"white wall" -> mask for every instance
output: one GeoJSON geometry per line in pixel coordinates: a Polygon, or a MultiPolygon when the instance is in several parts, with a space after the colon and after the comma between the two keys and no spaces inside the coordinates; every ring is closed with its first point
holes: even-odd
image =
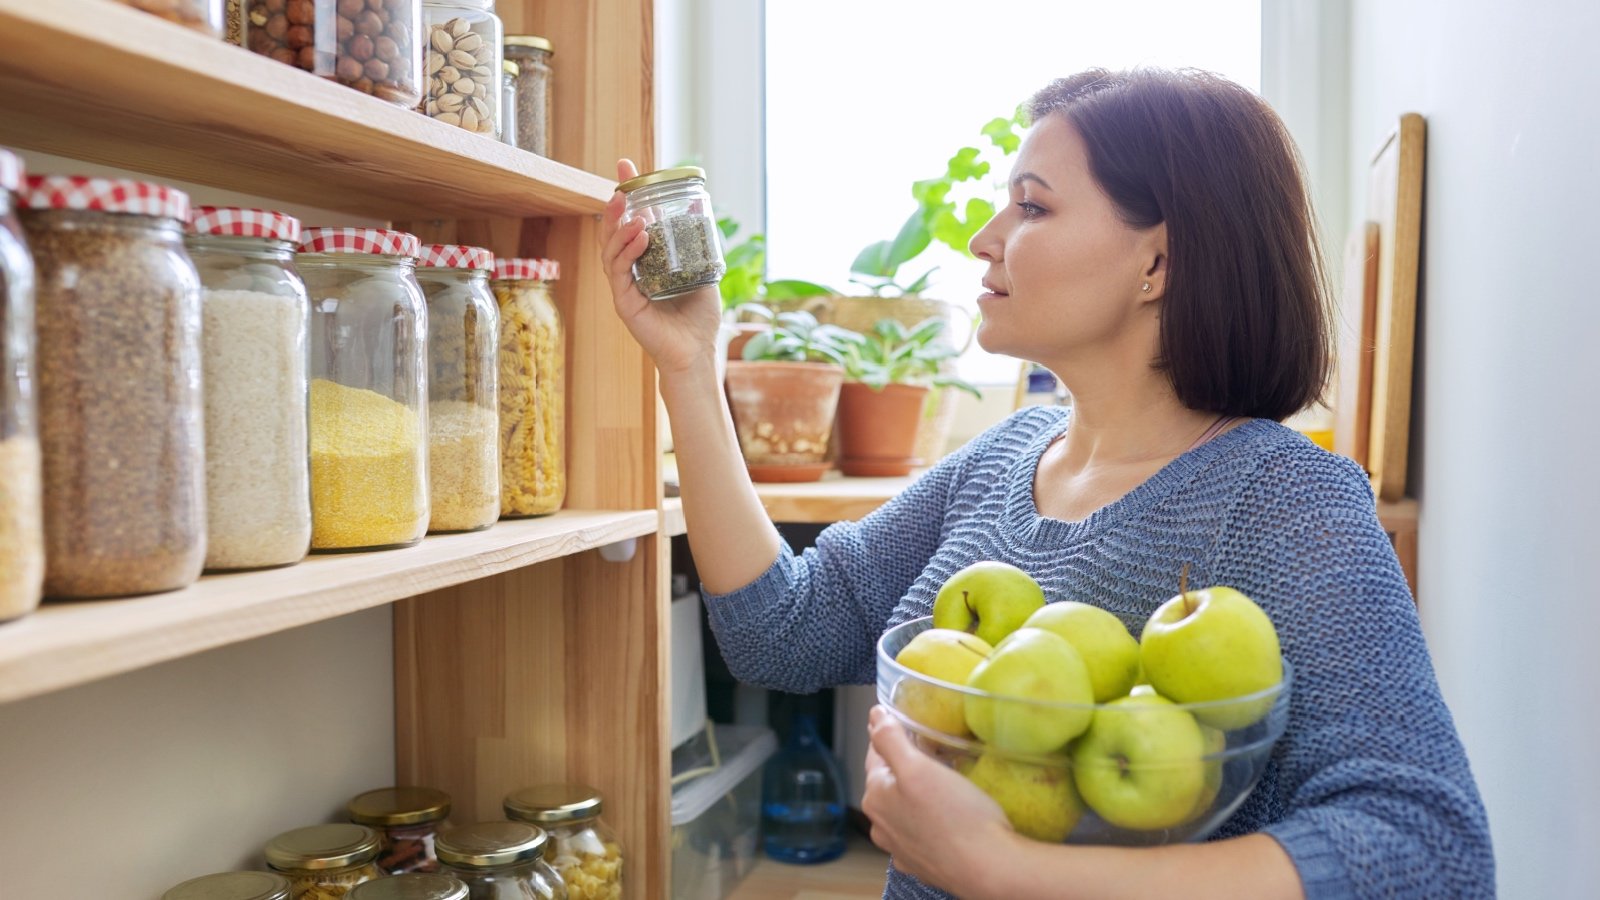
{"type": "Polygon", "coordinates": [[[1600,388],[1600,304],[1592,268],[1600,240],[1600,102],[1600,69],[1592,63],[1600,8],[1593,0],[1543,0],[1516,4],[1482,0],[1354,0],[1351,19],[1350,222],[1361,220],[1367,159],[1400,113],[1415,110],[1428,118],[1423,300],[1420,328],[1420,582],[1424,621],[1445,695],[1456,717],[1489,811],[1503,897],[1591,897],[1600,878],[1600,704],[1594,693],[1600,678],[1600,573],[1594,566],[1600,543],[1600,470],[1596,469],[1595,391],[1600,388]]]}

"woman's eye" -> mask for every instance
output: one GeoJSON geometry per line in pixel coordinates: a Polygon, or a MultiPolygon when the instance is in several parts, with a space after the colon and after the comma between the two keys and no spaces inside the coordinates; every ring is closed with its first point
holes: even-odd
{"type": "Polygon", "coordinates": [[[1044,213],[1044,209],[1036,204],[1026,201],[1018,201],[1016,204],[1021,211],[1025,219],[1033,219],[1038,217],[1044,213]]]}

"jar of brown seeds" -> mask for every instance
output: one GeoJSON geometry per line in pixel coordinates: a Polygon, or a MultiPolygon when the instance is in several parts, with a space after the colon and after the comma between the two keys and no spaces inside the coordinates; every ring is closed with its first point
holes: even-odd
{"type": "Polygon", "coordinates": [[[250,50],[401,106],[414,107],[420,102],[423,56],[419,42],[421,30],[420,0],[246,0],[244,20],[245,44],[250,50]]]}

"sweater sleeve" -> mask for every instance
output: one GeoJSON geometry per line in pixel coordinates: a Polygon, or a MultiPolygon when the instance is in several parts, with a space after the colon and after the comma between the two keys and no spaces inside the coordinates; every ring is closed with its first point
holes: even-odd
{"type": "Polygon", "coordinates": [[[1269,454],[1228,518],[1214,556],[1216,582],[1236,586],[1257,601],[1275,622],[1293,675],[1288,726],[1272,759],[1279,768],[1278,796],[1248,800],[1272,805],[1279,813],[1265,831],[1283,846],[1297,867],[1307,898],[1493,897],[1494,865],[1485,813],[1464,750],[1439,690],[1412,598],[1389,541],[1379,523],[1366,475],[1350,460],[1306,447],[1269,454]]]}

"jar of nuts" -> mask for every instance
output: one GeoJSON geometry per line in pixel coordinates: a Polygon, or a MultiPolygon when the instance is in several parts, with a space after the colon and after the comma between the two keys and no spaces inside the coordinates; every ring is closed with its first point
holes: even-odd
{"type": "Polygon", "coordinates": [[[139,9],[188,28],[216,37],[223,37],[223,11],[222,0],[119,0],[124,4],[139,9]]]}
{"type": "Polygon", "coordinates": [[[356,886],[382,877],[374,862],[379,852],[379,838],[370,828],[354,824],[331,824],[299,828],[276,835],[265,847],[265,856],[269,869],[290,879],[294,900],[337,900],[346,896],[356,886]]]}
{"type": "Polygon", "coordinates": [[[401,106],[414,107],[420,102],[423,58],[417,38],[421,30],[420,0],[248,0],[244,22],[246,46],[255,52],[333,80],[401,106]]]}
{"type": "Polygon", "coordinates": [[[35,395],[34,265],[14,210],[14,197],[23,185],[24,169],[20,157],[0,149],[0,622],[23,616],[37,608],[45,569],[42,515],[40,456],[35,395]]]}
{"type": "Polygon", "coordinates": [[[435,850],[435,839],[451,810],[451,797],[444,792],[425,787],[396,787],[368,791],[353,798],[347,805],[348,816],[352,822],[376,829],[381,843],[377,864],[385,874],[430,873],[440,870],[435,850]]]}
{"type": "Polygon", "coordinates": [[[567,900],[568,893],[560,877],[542,858],[548,839],[546,833],[538,827],[518,822],[486,822],[457,828],[440,836],[437,846],[442,872],[450,874],[467,884],[472,898],[530,900],[567,900]]]}
{"type": "Polygon", "coordinates": [[[571,900],[619,900],[622,896],[622,853],[615,834],[601,819],[602,796],[595,788],[579,784],[548,784],[516,791],[505,798],[503,808],[507,819],[538,825],[549,835],[544,858],[562,877],[571,900]]]}
{"type": "Polygon", "coordinates": [[[164,185],[123,179],[28,175],[24,225],[36,264],[39,409],[44,481],[46,596],[85,598],[151,593],[184,587],[198,578],[205,555],[204,465],[200,282],[182,241],[190,206],[187,194],[164,185]]]}
{"type": "Polygon", "coordinates": [[[512,35],[505,39],[505,57],[517,64],[516,83],[517,147],[543,157],[551,156],[551,130],[553,93],[551,59],[553,52],[551,42],[542,37],[530,35],[512,35]]]}
{"type": "Polygon", "coordinates": [[[423,13],[426,38],[424,112],[430,117],[475,133],[499,137],[502,118],[501,79],[503,27],[496,13],[494,0],[424,0],[423,13]]]}
{"type": "Polygon", "coordinates": [[[564,376],[565,343],[562,323],[550,292],[550,284],[560,275],[557,261],[538,259],[498,259],[493,287],[500,308],[499,373],[499,425],[501,440],[501,516],[511,518],[544,515],[559,511],[565,499],[564,414],[565,409],[564,376]]]}

